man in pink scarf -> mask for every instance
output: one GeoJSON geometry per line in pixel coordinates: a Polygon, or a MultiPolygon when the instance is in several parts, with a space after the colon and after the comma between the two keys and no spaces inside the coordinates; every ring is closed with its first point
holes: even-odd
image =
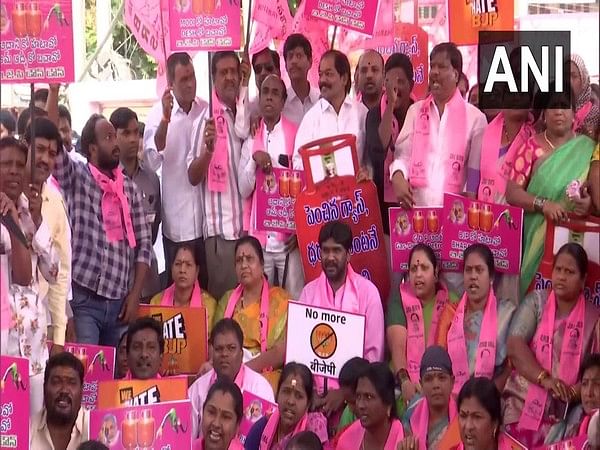
{"type": "MultiPolygon", "coordinates": [[[[372,363],[383,360],[384,340],[384,322],[382,306],[380,296],[375,285],[365,278],[354,272],[350,263],[350,250],[353,236],[349,226],[339,221],[335,221],[324,224],[319,235],[319,244],[321,251],[321,262],[323,271],[319,277],[306,285],[299,298],[300,303],[346,312],[365,315],[365,338],[364,357],[372,363]]],[[[325,386],[323,377],[315,377],[319,392],[326,394],[315,403],[321,405],[326,415],[339,410],[343,403],[343,394],[336,382],[328,381],[329,385],[325,386]]]]}

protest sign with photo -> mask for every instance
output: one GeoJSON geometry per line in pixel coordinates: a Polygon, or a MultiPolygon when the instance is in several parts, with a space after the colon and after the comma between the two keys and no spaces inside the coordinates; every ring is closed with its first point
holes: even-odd
{"type": "Polygon", "coordinates": [[[296,229],[294,211],[294,207],[297,197],[304,188],[305,184],[303,171],[297,171],[286,169],[273,168],[270,174],[266,174],[261,170],[257,170],[256,177],[256,229],[260,231],[272,231],[286,233],[295,233],[296,229]]]}
{"type": "Polygon", "coordinates": [[[118,407],[124,405],[147,405],[169,401],[183,400],[187,398],[188,381],[186,377],[166,377],[146,380],[116,380],[100,382],[98,392],[98,403],[97,408],[102,409],[118,407]]]}
{"type": "Polygon", "coordinates": [[[1,355],[0,360],[0,400],[0,448],[13,448],[17,449],[29,447],[29,426],[30,404],[29,362],[27,358],[14,357],[1,355]]]}

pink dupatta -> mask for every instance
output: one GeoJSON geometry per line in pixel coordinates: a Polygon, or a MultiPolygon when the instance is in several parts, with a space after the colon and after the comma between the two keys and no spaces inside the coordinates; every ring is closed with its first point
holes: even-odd
{"type": "MultiPolygon", "coordinates": [[[[275,437],[280,418],[280,412],[276,408],[269,418],[261,436],[259,450],[269,450],[274,443],[273,441],[275,437]]],[[[308,419],[308,414],[305,413],[296,426],[293,432],[283,438],[281,443],[278,443],[280,448],[284,448],[284,445],[290,438],[299,433],[306,430],[308,419]]]]}
{"type": "MultiPolygon", "coordinates": [[[[260,326],[260,333],[261,353],[267,352],[268,328],[269,302],[269,286],[266,279],[264,279],[261,293],[260,310],[259,320],[260,326]]],[[[226,318],[232,318],[234,314],[236,306],[241,297],[243,290],[242,285],[238,285],[230,296],[224,316],[226,318]]]]}
{"type": "MultiPolygon", "coordinates": [[[[342,301],[346,307],[344,311],[349,312],[358,313],[359,309],[358,290],[358,286],[356,282],[357,277],[361,277],[353,270],[351,264],[347,264],[347,268],[346,281],[343,286],[342,301]]],[[[323,306],[335,309],[341,309],[341,305],[335,305],[335,294],[324,272],[323,271],[317,280],[317,286],[319,297],[326,300],[326,304],[321,299],[319,302],[321,306],[323,306]]]]}
{"type": "MultiPolygon", "coordinates": [[[[474,376],[479,377],[485,377],[492,379],[494,373],[495,363],[497,331],[497,303],[493,288],[490,288],[484,312],[477,351],[474,376]]],[[[447,336],[448,353],[451,357],[455,379],[453,392],[456,396],[464,384],[470,377],[470,373],[466,342],[464,332],[464,321],[465,311],[468,299],[465,292],[457,309],[447,336]]]]}
{"type": "MultiPolygon", "coordinates": [[[[563,337],[558,370],[558,378],[570,386],[577,382],[577,372],[580,365],[583,348],[585,305],[584,294],[580,294],[576,304],[568,316],[563,337]]],[[[554,291],[551,291],[543,311],[541,319],[531,344],[531,348],[543,369],[552,374],[553,337],[555,333],[556,301],[554,291]]],[[[543,388],[533,383],[529,383],[527,394],[518,426],[524,430],[538,430],[544,413],[548,392],[543,388]]]]}
{"type": "Polygon", "coordinates": [[[119,167],[112,171],[115,180],[113,180],[101,172],[93,165],[88,163],[89,170],[103,193],[101,203],[103,226],[107,239],[110,243],[121,241],[126,237],[130,248],[136,248],[136,241],[131,216],[129,203],[124,191],[124,176],[119,167]]]}
{"type": "MultiPolygon", "coordinates": [[[[266,244],[266,240],[267,232],[256,230],[256,194],[257,190],[256,186],[251,198],[244,201],[243,222],[244,230],[248,230],[250,235],[256,237],[264,248],[266,244]]],[[[298,126],[281,115],[280,120],[285,138],[285,149],[290,161],[293,155],[295,138],[298,128],[298,126]]],[[[258,151],[264,150],[264,134],[266,126],[263,120],[254,138],[252,152],[253,156],[258,151]]],[[[284,239],[286,235],[282,233],[275,233],[279,238],[284,239]]]]}
{"type": "Polygon", "coordinates": [[[226,109],[219,100],[214,89],[212,95],[212,115],[215,120],[216,132],[215,146],[213,155],[208,167],[208,187],[209,191],[223,193],[228,191],[229,167],[229,129],[226,116],[227,114],[226,109]]]}
{"type": "Polygon", "coordinates": [[[489,124],[486,128],[483,135],[480,171],[481,176],[478,193],[478,199],[487,202],[495,202],[499,195],[504,197],[508,178],[509,179],[517,152],[535,132],[532,125],[534,116],[530,115],[527,122],[523,123],[518,133],[511,143],[502,163],[500,168],[498,162],[504,122],[504,115],[501,111],[489,124]]]}
{"type": "MultiPolygon", "coordinates": [[[[202,291],[199,285],[198,281],[195,281],[189,305],[191,307],[203,307],[202,296],[202,291]]],[[[160,305],[163,306],[174,306],[175,283],[174,283],[166,289],[163,294],[160,305]]]]}
{"type": "Polygon", "coordinates": [[[434,344],[436,332],[441,314],[448,302],[448,293],[444,285],[436,294],[435,303],[427,344],[425,341],[425,328],[422,305],[420,300],[415,296],[411,287],[407,283],[400,285],[402,304],[406,318],[407,324],[407,361],[408,371],[410,378],[413,383],[418,383],[420,379],[420,368],[421,360],[426,348],[434,344]],[[412,321],[412,316],[416,319],[412,321]]]}
{"type": "MultiPolygon", "coordinates": [[[[365,435],[365,430],[361,425],[360,420],[356,420],[343,432],[338,441],[337,450],[349,450],[360,449],[365,435]]],[[[404,438],[404,433],[402,425],[400,421],[396,419],[391,422],[391,427],[383,450],[396,450],[398,445],[404,438]]]]}
{"type": "MultiPolygon", "coordinates": [[[[429,422],[429,413],[427,400],[424,396],[416,407],[410,419],[410,425],[413,435],[418,438],[419,446],[419,450],[427,450],[427,442],[429,422]]],[[[452,394],[449,401],[449,411],[448,423],[450,424],[458,414],[457,405],[452,394]]]]}
{"type": "MultiPolygon", "coordinates": [[[[466,121],[466,104],[457,88],[445,108],[447,121],[440,133],[437,145],[442,145],[447,148],[444,166],[445,175],[444,191],[455,193],[461,192],[464,185],[464,176],[466,163],[465,156],[467,142],[466,121]]],[[[430,155],[432,151],[430,137],[430,123],[429,119],[430,109],[433,102],[433,96],[429,95],[423,102],[419,110],[415,125],[409,171],[409,181],[412,186],[418,188],[423,188],[429,186],[429,178],[438,174],[429,173],[428,167],[430,155]]]]}

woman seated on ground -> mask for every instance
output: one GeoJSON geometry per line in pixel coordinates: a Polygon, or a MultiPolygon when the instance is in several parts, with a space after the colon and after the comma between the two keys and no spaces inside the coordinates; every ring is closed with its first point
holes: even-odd
{"type": "Polygon", "coordinates": [[[356,412],[359,419],[347,428],[340,436],[337,445],[337,449],[349,450],[370,449],[374,448],[388,450],[395,450],[404,438],[404,434],[402,425],[396,414],[395,397],[395,378],[386,363],[371,363],[358,378],[355,391],[356,407],[356,412]]]}
{"type": "Polygon", "coordinates": [[[407,404],[421,388],[419,384],[420,378],[419,371],[422,357],[426,348],[436,342],[439,319],[448,302],[448,291],[439,281],[439,267],[434,251],[427,244],[417,244],[412,249],[409,255],[409,281],[400,286],[400,302],[391,301],[386,315],[387,327],[386,334],[388,346],[391,352],[392,365],[397,383],[401,386],[403,399],[407,404]]]}
{"type": "Polygon", "coordinates": [[[264,375],[275,389],[284,362],[285,336],[287,321],[287,308],[289,297],[288,293],[280,287],[270,287],[264,275],[264,260],[262,246],[256,238],[247,236],[238,240],[235,247],[235,268],[239,284],[233,291],[227,292],[219,302],[215,317],[215,321],[225,318],[232,318],[240,324],[244,335],[244,361],[249,368],[264,375]]]}
{"type": "Polygon", "coordinates": [[[598,322],[600,315],[600,308],[585,300],[583,290],[587,272],[588,262],[586,251],[578,244],[570,243],[561,247],[555,258],[552,274],[552,289],[532,291],[521,303],[511,325],[508,341],[508,355],[515,369],[505,388],[504,419],[509,432],[529,448],[561,441],[564,428],[563,419],[567,405],[580,399],[581,387],[577,380],[577,370],[586,354],[598,349],[600,342],[598,334],[598,322]]]}
{"type": "Polygon", "coordinates": [[[495,381],[498,389],[502,390],[510,371],[506,357],[506,340],[511,319],[516,307],[511,301],[496,298],[492,285],[495,273],[493,253],[485,244],[473,244],[464,251],[464,283],[465,293],[457,306],[448,303],[440,321],[439,344],[447,348],[451,358],[455,382],[453,392],[456,396],[460,389],[470,376],[484,376],[495,381]]]}
{"type": "Polygon", "coordinates": [[[242,394],[239,388],[233,381],[223,378],[216,381],[209,390],[203,407],[202,418],[202,438],[195,441],[194,450],[240,450],[244,447],[240,442],[238,434],[239,427],[243,414],[243,399],[242,394]]]}
{"type": "Polygon", "coordinates": [[[462,387],[457,400],[459,424],[461,443],[452,450],[512,450],[511,441],[505,434],[502,429],[501,402],[501,396],[494,382],[485,377],[475,377],[469,379],[462,387]]]}
{"type": "Polygon", "coordinates": [[[185,307],[205,307],[207,314],[207,333],[212,329],[213,320],[216,308],[216,301],[207,291],[202,291],[198,282],[198,278],[199,266],[194,252],[192,248],[186,245],[181,245],[177,250],[171,270],[173,284],[162,292],[154,296],[149,303],[152,305],[185,307]]]}
{"type": "Polygon", "coordinates": [[[321,413],[308,413],[313,397],[313,377],[309,369],[305,365],[291,362],[285,365],[282,372],[276,396],[278,407],[269,417],[263,417],[253,425],[246,439],[244,449],[249,450],[284,450],[289,441],[296,435],[304,431],[313,431],[324,444],[328,441],[327,428],[327,421],[321,413]]]}

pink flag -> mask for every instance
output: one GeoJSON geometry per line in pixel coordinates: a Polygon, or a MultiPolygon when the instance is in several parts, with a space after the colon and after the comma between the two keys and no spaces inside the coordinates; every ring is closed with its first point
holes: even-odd
{"type": "Polygon", "coordinates": [[[285,39],[289,35],[293,20],[287,1],[288,0],[254,0],[254,4],[252,18],[255,22],[252,27],[258,27],[256,22],[265,25],[271,29],[271,39],[285,39]]]}
{"type": "Polygon", "coordinates": [[[381,52],[381,48],[389,47],[393,44],[394,34],[393,0],[380,0],[376,18],[375,25],[372,38],[363,34],[343,28],[339,30],[339,44],[338,48],[346,54],[359,48],[364,49],[376,49],[381,52]]]}

